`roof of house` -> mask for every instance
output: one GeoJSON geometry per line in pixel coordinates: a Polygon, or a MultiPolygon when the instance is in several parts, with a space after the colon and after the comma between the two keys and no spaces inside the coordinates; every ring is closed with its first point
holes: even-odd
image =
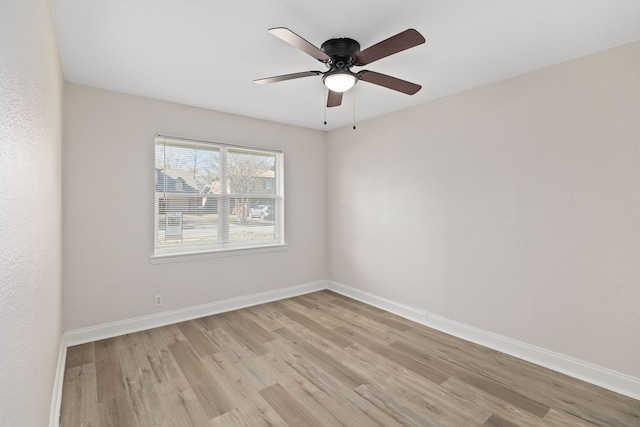
{"type": "Polygon", "coordinates": [[[193,176],[189,174],[189,172],[185,170],[166,168],[156,168],[157,175],[156,186],[156,191],[180,192],[197,193],[199,192],[199,185],[193,176]],[[181,180],[184,184],[181,191],[176,190],[176,183],[181,180]]]}

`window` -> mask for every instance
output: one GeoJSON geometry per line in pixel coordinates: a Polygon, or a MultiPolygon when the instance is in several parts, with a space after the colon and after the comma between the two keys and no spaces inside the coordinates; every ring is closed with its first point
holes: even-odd
{"type": "Polygon", "coordinates": [[[151,262],[160,262],[270,250],[280,250],[286,248],[284,241],[283,194],[283,155],[279,151],[163,136],[155,136],[155,162],[154,255],[151,262]]]}

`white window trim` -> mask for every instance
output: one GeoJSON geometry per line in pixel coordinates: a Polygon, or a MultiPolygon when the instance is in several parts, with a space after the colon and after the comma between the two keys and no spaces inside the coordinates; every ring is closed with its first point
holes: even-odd
{"type": "Polygon", "coordinates": [[[279,244],[269,244],[250,246],[244,246],[240,248],[223,248],[212,250],[207,250],[194,252],[190,252],[152,255],[150,258],[151,264],[157,264],[212,258],[231,256],[256,254],[270,252],[284,251],[288,249],[288,245],[284,242],[279,244]]]}
{"type": "MultiPolygon", "coordinates": [[[[276,153],[276,171],[276,185],[279,191],[275,197],[271,194],[266,195],[256,194],[255,197],[272,198],[281,200],[281,210],[278,221],[273,222],[277,235],[281,236],[278,242],[269,241],[265,242],[257,241],[250,245],[234,242],[224,243],[207,246],[201,246],[195,251],[194,247],[178,248],[172,248],[166,251],[155,246],[158,220],[158,197],[154,194],[154,239],[153,248],[154,252],[150,257],[150,263],[156,264],[221,257],[264,253],[269,252],[285,251],[288,247],[284,237],[284,191],[284,154],[281,150],[259,147],[223,143],[212,141],[165,135],[156,134],[155,138],[163,138],[180,141],[210,144],[221,147],[244,149],[276,153]]],[[[226,186],[222,186],[225,193],[221,199],[228,200],[236,195],[226,193],[226,186]]],[[[228,227],[228,216],[223,222],[222,227],[228,227]]],[[[221,182],[226,182],[226,175],[220,176],[221,182]]],[[[211,195],[208,197],[221,197],[221,195],[211,195]]],[[[226,154],[227,150],[221,150],[226,154]]]]}

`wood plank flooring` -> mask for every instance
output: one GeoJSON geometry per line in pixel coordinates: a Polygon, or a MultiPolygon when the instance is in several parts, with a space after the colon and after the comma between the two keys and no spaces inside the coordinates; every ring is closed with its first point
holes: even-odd
{"type": "Polygon", "coordinates": [[[232,426],[254,427],[267,426],[418,426],[640,426],[640,401],[635,400],[422,326],[384,311],[328,291],[324,291],[68,348],[61,411],[61,427],[232,426]]]}

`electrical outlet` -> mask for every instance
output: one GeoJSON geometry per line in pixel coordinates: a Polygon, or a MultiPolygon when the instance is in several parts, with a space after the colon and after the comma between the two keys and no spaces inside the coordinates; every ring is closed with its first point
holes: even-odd
{"type": "Polygon", "coordinates": [[[159,294],[155,296],[155,301],[154,299],[155,305],[156,306],[161,306],[162,304],[162,294],[159,294]]]}

